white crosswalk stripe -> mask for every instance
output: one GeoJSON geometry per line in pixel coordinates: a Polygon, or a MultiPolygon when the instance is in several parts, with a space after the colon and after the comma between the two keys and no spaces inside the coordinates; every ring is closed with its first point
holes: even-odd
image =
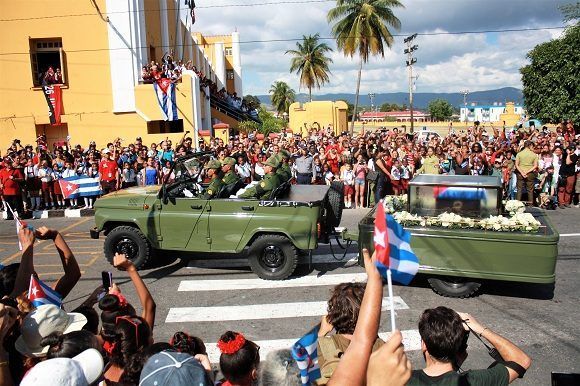
{"type": "MultiPolygon", "coordinates": [[[[327,299],[316,299],[316,301],[298,301],[292,302],[291,292],[293,288],[302,288],[322,286],[331,286],[347,282],[366,282],[366,275],[363,271],[350,273],[314,275],[292,278],[282,281],[268,281],[257,278],[246,278],[185,280],[181,281],[178,289],[179,293],[188,292],[194,292],[206,298],[219,291],[226,293],[233,291],[239,295],[245,291],[284,289],[288,295],[284,297],[284,303],[249,304],[221,306],[203,306],[171,307],[167,315],[165,323],[218,323],[231,321],[278,320],[288,318],[319,317],[327,313],[327,299]]],[[[275,339],[254,341],[261,347],[260,354],[263,359],[269,352],[291,347],[300,338],[293,333],[289,336],[274,337],[275,339]]],[[[421,345],[418,330],[402,330],[404,346],[407,351],[419,350],[421,345]]],[[[220,354],[215,343],[206,343],[208,354],[212,363],[218,363],[220,354]]],[[[393,297],[395,310],[406,310],[410,308],[400,296],[393,297]]],[[[209,267],[215,267],[216,260],[203,260],[189,264],[191,268],[205,264],[209,267]]],[[[313,256],[314,263],[335,260],[329,255],[313,256]]],[[[230,259],[220,262],[224,267],[233,262],[247,265],[247,260],[241,259],[230,259]]],[[[384,296],[382,304],[382,311],[387,311],[389,306],[389,299],[384,296]]],[[[253,291],[250,297],[241,296],[241,299],[260,299],[253,291]]],[[[388,339],[390,333],[382,332],[378,335],[384,340],[388,339]]],[[[349,254],[346,260],[356,261],[356,254],[349,254]]],[[[383,331],[390,327],[383,325],[383,331]]],[[[309,328],[305,327],[304,333],[309,328]]]]}

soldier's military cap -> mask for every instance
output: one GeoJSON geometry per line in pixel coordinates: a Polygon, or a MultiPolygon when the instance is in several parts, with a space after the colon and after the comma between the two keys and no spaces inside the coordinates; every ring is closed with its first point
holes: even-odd
{"type": "Polygon", "coordinates": [[[206,169],[220,169],[222,165],[220,161],[216,160],[210,160],[206,165],[206,169]]]}
{"type": "Polygon", "coordinates": [[[222,162],[222,166],[228,165],[230,166],[234,166],[236,164],[236,160],[234,158],[230,157],[226,157],[222,162]]]}
{"type": "Polygon", "coordinates": [[[270,156],[272,157],[268,158],[264,165],[270,166],[276,168],[278,168],[280,163],[279,158],[278,160],[277,156],[270,156]]]}

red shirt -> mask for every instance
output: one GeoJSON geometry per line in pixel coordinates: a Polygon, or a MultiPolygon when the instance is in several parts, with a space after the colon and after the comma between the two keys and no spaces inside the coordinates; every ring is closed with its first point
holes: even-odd
{"type": "Polygon", "coordinates": [[[0,170],[0,181],[3,185],[3,194],[7,196],[16,196],[21,194],[19,183],[14,179],[23,179],[24,177],[20,169],[9,169],[11,170],[5,169],[0,170]],[[12,175],[13,179],[10,178],[12,175]]]}
{"type": "Polygon", "coordinates": [[[116,162],[112,160],[102,160],[99,164],[99,168],[98,170],[102,181],[110,182],[116,180],[117,176],[118,167],[116,162]]]}

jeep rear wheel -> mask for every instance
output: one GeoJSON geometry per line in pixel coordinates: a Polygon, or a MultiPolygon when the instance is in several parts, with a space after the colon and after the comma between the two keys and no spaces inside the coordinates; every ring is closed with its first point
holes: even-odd
{"type": "Polygon", "coordinates": [[[326,219],[326,228],[327,232],[333,232],[335,227],[338,227],[340,224],[344,207],[344,184],[339,181],[333,181],[328,192],[327,198],[326,219]]]}
{"type": "Polygon", "coordinates": [[[255,273],[261,278],[265,280],[283,280],[290,276],[296,268],[298,261],[297,251],[290,240],[284,236],[278,235],[261,235],[252,244],[249,249],[249,263],[252,270],[255,273]]]}
{"type": "Polygon", "coordinates": [[[113,264],[115,253],[125,254],[127,259],[131,260],[137,269],[143,269],[147,264],[150,258],[151,253],[151,249],[148,241],[144,234],[137,228],[129,226],[118,226],[110,231],[107,236],[104,243],[104,252],[106,257],[110,264],[113,264]]]}
{"type": "Polygon", "coordinates": [[[443,296],[455,298],[466,298],[474,295],[479,290],[481,283],[472,281],[468,281],[464,279],[456,277],[444,277],[442,278],[429,278],[428,281],[433,290],[438,294],[443,296]]]}

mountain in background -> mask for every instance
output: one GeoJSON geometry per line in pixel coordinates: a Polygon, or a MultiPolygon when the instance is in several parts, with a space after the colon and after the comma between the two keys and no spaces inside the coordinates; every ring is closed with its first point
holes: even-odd
{"type": "MultiPolygon", "coordinates": [[[[523,95],[521,90],[513,87],[508,87],[493,90],[475,91],[467,95],[467,104],[475,102],[479,105],[492,104],[495,102],[503,103],[507,101],[512,101],[518,103],[523,103],[523,95]]],[[[463,94],[459,93],[423,93],[419,92],[413,94],[414,98],[414,107],[420,109],[426,109],[430,101],[439,98],[446,100],[455,107],[459,107],[463,105],[463,94]]],[[[375,99],[375,105],[380,107],[384,103],[408,104],[408,93],[402,92],[390,93],[376,94],[375,99]]],[[[354,104],[355,94],[338,93],[334,94],[313,95],[313,101],[329,100],[333,101],[340,100],[345,100],[350,103],[354,104]]],[[[359,105],[364,106],[370,106],[370,99],[366,93],[359,96],[359,105]]],[[[263,104],[270,105],[271,103],[269,95],[258,95],[258,97],[263,104]]],[[[308,101],[308,94],[296,94],[296,100],[302,102],[308,101]]]]}

